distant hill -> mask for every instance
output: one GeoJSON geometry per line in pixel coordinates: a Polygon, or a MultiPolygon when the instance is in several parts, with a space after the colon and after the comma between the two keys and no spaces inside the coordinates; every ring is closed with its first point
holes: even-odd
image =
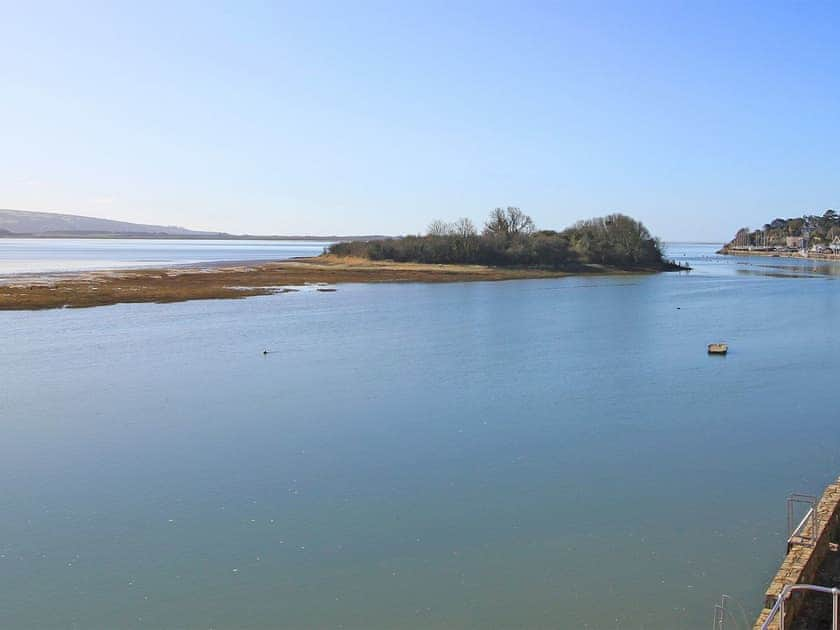
{"type": "Polygon", "coordinates": [[[384,237],[380,235],[356,236],[321,235],[235,235],[223,232],[212,232],[191,230],[176,226],[165,226],[134,223],[68,214],[4,209],[0,209],[0,237],[41,237],[111,238],[194,238],[233,239],[330,241],[365,240],[384,237]]]}
{"type": "Polygon", "coordinates": [[[45,236],[52,235],[120,235],[124,234],[144,235],[193,236],[218,236],[218,233],[189,230],[181,227],[140,224],[68,214],[0,209],[0,234],[7,232],[17,235],[45,236]]]}

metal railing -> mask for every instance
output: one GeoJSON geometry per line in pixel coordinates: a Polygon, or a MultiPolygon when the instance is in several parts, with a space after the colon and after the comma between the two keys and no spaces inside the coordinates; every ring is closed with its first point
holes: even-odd
{"type": "Polygon", "coordinates": [[[786,503],[787,509],[787,530],[789,534],[787,542],[787,551],[790,551],[792,544],[798,544],[811,547],[815,544],[817,532],[817,509],[816,511],[817,498],[814,496],[794,493],[789,496],[786,503]],[[807,504],[809,508],[796,527],[794,527],[795,516],[794,515],[796,504],[807,504]],[[810,535],[807,536],[803,534],[806,524],[810,521],[811,526],[810,535]]]}
{"type": "Polygon", "coordinates": [[[840,589],[807,584],[793,584],[784,586],[767,618],[761,626],[761,630],[769,630],[777,615],[779,616],[779,629],[784,630],[785,626],[785,602],[793,591],[810,591],[832,595],[832,619],[831,630],[840,630],[838,623],[838,597],[840,594],[840,589]]]}
{"type": "Polygon", "coordinates": [[[712,630],[726,630],[727,626],[734,628],[742,628],[749,629],[750,625],[747,620],[746,612],[738,600],[726,594],[722,594],[720,603],[715,605],[714,618],[712,630]],[[737,617],[732,611],[729,606],[730,601],[736,603],[739,614],[737,617]],[[727,621],[733,622],[727,625],[727,621]]]}

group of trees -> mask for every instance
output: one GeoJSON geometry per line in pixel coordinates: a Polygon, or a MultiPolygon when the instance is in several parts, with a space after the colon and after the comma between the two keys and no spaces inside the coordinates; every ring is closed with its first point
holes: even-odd
{"type": "Polygon", "coordinates": [[[807,214],[800,217],[784,219],[778,218],[765,225],[759,230],[741,229],[731,243],[738,246],[757,245],[762,245],[770,247],[785,246],[787,237],[795,237],[808,236],[810,243],[829,245],[836,237],[840,236],[840,215],[834,209],[828,209],[821,215],[807,214]]]}
{"type": "Polygon", "coordinates": [[[640,222],[621,214],[582,221],[563,231],[537,230],[532,219],[517,207],[494,208],[480,233],[471,220],[463,218],[451,223],[437,220],[430,224],[426,235],[368,241],[357,241],[333,244],[329,251],[335,255],[364,257],[369,259],[444,264],[474,264],[562,268],[594,263],[619,267],[659,267],[664,263],[660,244],[640,222]]]}

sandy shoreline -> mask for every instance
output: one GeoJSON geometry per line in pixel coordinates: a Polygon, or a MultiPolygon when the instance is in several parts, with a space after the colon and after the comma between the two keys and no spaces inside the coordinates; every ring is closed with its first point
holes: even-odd
{"type": "Polygon", "coordinates": [[[554,278],[580,274],[620,274],[653,272],[658,270],[623,270],[593,265],[563,271],[501,268],[472,265],[439,265],[389,262],[321,256],[272,262],[219,263],[151,269],[110,270],[52,274],[30,274],[5,278],[0,283],[0,310],[25,310],[90,307],[122,303],[155,302],[174,302],[201,299],[229,299],[285,292],[307,285],[353,283],[497,281],[520,279],[554,278]]]}

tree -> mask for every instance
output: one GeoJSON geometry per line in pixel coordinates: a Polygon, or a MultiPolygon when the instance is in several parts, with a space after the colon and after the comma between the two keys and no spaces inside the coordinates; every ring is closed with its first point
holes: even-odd
{"type": "Polygon", "coordinates": [[[477,236],[477,231],[475,225],[469,218],[463,217],[455,222],[452,226],[454,234],[462,238],[467,238],[477,236]]]}
{"type": "Polygon", "coordinates": [[[525,214],[518,207],[508,207],[505,209],[498,207],[492,211],[485,225],[485,233],[489,235],[500,236],[504,237],[508,239],[513,236],[521,234],[531,234],[535,229],[535,225],[531,217],[525,214]]]}
{"type": "Polygon", "coordinates": [[[640,222],[621,214],[614,214],[581,222],[559,233],[551,230],[535,231],[532,220],[516,208],[497,208],[491,213],[483,234],[479,235],[471,220],[462,218],[454,222],[435,221],[428,227],[428,235],[334,244],[328,250],[334,254],[360,256],[375,260],[445,264],[485,264],[505,267],[516,266],[558,268],[596,263],[626,268],[663,268],[661,245],[640,222]]]}
{"type": "Polygon", "coordinates": [[[485,223],[485,234],[493,236],[505,236],[509,235],[509,224],[505,210],[498,207],[491,211],[489,218],[485,223]]]}
{"type": "Polygon", "coordinates": [[[605,217],[605,225],[607,233],[607,240],[616,256],[626,259],[617,262],[623,263],[631,262],[636,264],[648,260],[651,254],[650,245],[654,240],[645,226],[640,222],[622,214],[613,214],[605,217]]]}
{"type": "Polygon", "coordinates": [[[448,236],[454,232],[453,225],[442,220],[434,220],[429,225],[427,229],[427,234],[430,236],[448,236]]]}
{"type": "Polygon", "coordinates": [[[524,234],[531,234],[535,229],[534,223],[530,216],[523,213],[519,208],[513,207],[508,207],[507,212],[508,222],[511,235],[524,234]]]}

